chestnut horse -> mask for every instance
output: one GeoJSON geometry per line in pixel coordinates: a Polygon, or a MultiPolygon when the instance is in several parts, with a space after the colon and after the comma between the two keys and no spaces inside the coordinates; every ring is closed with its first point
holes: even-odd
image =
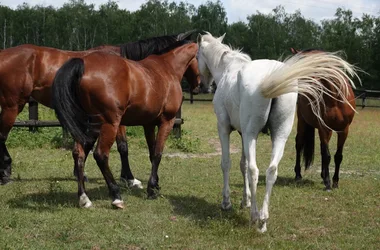
{"type": "MultiPolygon", "coordinates": [[[[0,119],[0,184],[7,184],[10,180],[12,159],[6,147],[6,140],[18,114],[22,111],[31,96],[40,103],[51,108],[51,85],[56,72],[68,59],[75,57],[81,57],[94,52],[94,50],[83,51],[79,52],[65,51],[52,48],[29,45],[22,45],[0,51],[0,104],[1,108],[0,119]]],[[[119,47],[114,46],[101,47],[97,49],[108,51],[110,53],[118,54],[122,46],[124,51],[134,50],[134,54],[129,53],[130,59],[140,60],[142,53],[145,57],[152,53],[156,53],[177,41],[177,39],[187,39],[193,31],[171,36],[156,37],[150,39],[142,40],[144,50],[135,51],[136,46],[140,42],[128,43],[119,47]]],[[[121,127],[117,137],[118,149],[120,153],[122,164],[121,178],[126,180],[132,185],[141,185],[139,181],[135,179],[130,169],[128,158],[128,150],[125,135],[125,128],[121,127]]],[[[195,59],[184,75],[194,90],[199,84],[198,67],[195,59]]],[[[80,160],[78,150],[74,149],[73,154],[75,165],[80,160]]]]}
{"type": "MultiPolygon", "coordinates": [[[[141,61],[133,61],[102,52],[95,52],[80,58],[74,58],[65,63],[57,72],[52,87],[54,106],[55,111],[60,122],[72,135],[83,152],[88,145],[93,145],[97,137],[99,137],[94,153],[94,157],[103,175],[109,189],[113,205],[119,208],[123,208],[123,202],[120,195],[120,190],[111,173],[108,162],[110,149],[116,138],[119,125],[130,126],[143,125],[149,150],[151,165],[151,173],[148,183],[147,191],[150,198],[155,198],[159,187],[158,169],[164,147],[165,142],[173,126],[176,114],[180,107],[182,102],[181,78],[192,61],[196,60],[196,55],[198,48],[196,44],[180,41],[167,53],[160,55],[152,55],[141,61]],[[158,128],[157,135],[154,134],[156,125],[158,128]]],[[[85,191],[83,165],[78,168],[78,184],[79,206],[91,208],[92,204],[85,191]]]]}
{"type": "MultiPolygon", "coordinates": [[[[347,79],[347,93],[346,97],[348,103],[341,100],[338,96],[335,89],[324,79],[319,79],[331,92],[328,94],[324,93],[323,97],[325,104],[322,108],[321,117],[325,124],[321,124],[320,120],[312,111],[308,100],[305,96],[299,95],[297,105],[297,114],[298,120],[297,124],[296,147],[296,163],[295,168],[296,180],[302,179],[300,161],[301,163],[301,152],[303,155],[306,170],[313,164],[315,135],[315,129],[317,129],[319,134],[322,163],[321,175],[326,190],[331,190],[331,186],[329,170],[329,166],[331,158],[328,144],[332,135],[332,130],[336,131],[338,136],[336,153],[334,157],[335,167],[335,172],[333,178],[333,188],[338,188],[340,166],[343,158],[343,148],[348,135],[350,125],[354,117],[356,105],[355,104],[355,97],[351,86],[347,79]]],[[[300,51],[291,48],[292,54],[303,53],[324,53],[324,51],[312,49],[300,51]]]]}

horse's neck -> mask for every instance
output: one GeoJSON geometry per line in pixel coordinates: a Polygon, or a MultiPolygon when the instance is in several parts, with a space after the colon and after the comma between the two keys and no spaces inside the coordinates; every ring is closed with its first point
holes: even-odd
{"type": "Polygon", "coordinates": [[[168,58],[167,62],[169,62],[169,63],[179,77],[180,77],[181,80],[183,76],[190,63],[195,56],[196,54],[196,48],[193,46],[197,46],[195,44],[191,44],[189,45],[185,45],[178,48],[167,54],[166,57],[168,58]]]}

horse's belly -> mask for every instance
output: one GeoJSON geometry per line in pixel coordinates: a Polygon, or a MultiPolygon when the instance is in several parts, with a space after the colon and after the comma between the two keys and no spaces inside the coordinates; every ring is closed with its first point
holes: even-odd
{"type": "Polygon", "coordinates": [[[160,115],[160,110],[156,110],[150,111],[135,109],[131,109],[126,111],[121,120],[121,125],[130,126],[153,124],[158,123],[160,115]]]}

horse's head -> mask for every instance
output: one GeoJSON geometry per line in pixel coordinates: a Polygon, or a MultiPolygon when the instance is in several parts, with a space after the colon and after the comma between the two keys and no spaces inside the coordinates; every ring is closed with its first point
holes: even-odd
{"type": "Polygon", "coordinates": [[[199,88],[201,83],[200,73],[199,72],[197,59],[195,58],[193,58],[190,63],[186,71],[185,72],[184,76],[189,84],[191,93],[196,94],[200,93],[199,92],[199,88]]]}
{"type": "Polygon", "coordinates": [[[208,62],[204,52],[207,47],[212,42],[217,42],[221,43],[225,35],[225,34],[218,38],[214,38],[211,34],[207,32],[205,35],[198,34],[197,40],[198,48],[197,58],[199,71],[201,78],[202,85],[204,85],[203,88],[210,89],[212,83],[214,79],[210,71],[209,64],[211,62],[208,62]]]}

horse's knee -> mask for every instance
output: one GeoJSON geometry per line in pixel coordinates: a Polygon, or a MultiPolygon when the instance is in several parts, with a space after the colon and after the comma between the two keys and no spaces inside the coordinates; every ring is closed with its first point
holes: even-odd
{"type": "Polygon", "coordinates": [[[266,171],[266,182],[268,183],[272,183],[272,184],[276,181],[277,177],[277,173],[278,167],[276,166],[270,166],[266,171]]]}
{"type": "Polygon", "coordinates": [[[94,155],[93,153],[94,158],[98,164],[99,166],[103,166],[103,164],[105,164],[108,160],[108,155],[98,150],[95,150],[94,155]]]}
{"type": "Polygon", "coordinates": [[[118,143],[117,144],[117,149],[120,154],[128,154],[128,145],[126,141],[122,141],[118,143]]]}

